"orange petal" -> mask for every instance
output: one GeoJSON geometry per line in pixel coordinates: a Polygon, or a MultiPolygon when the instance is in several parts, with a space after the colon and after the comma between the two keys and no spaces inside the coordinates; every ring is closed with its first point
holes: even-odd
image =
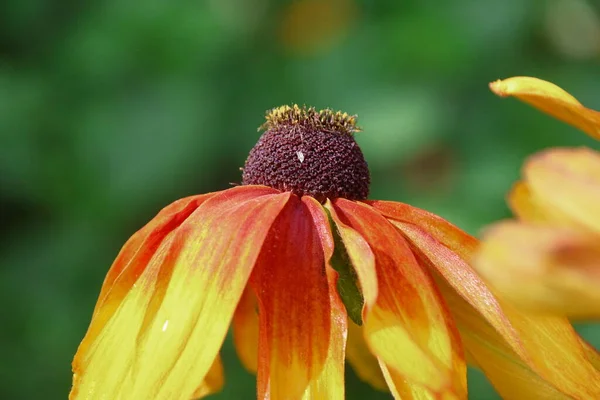
{"type": "Polygon", "coordinates": [[[382,391],[388,391],[388,387],[379,365],[377,358],[370,351],[364,338],[363,329],[349,320],[348,331],[348,338],[346,352],[346,356],[348,361],[353,368],[359,378],[368,383],[375,388],[382,391]]]}
{"type": "MultiPolygon", "coordinates": [[[[288,204],[273,225],[261,252],[251,279],[251,284],[257,295],[259,307],[259,351],[257,385],[259,399],[301,399],[312,381],[318,380],[328,360],[331,342],[340,339],[334,337],[331,321],[333,311],[325,267],[325,257],[318,230],[306,205],[293,194],[288,204]]],[[[343,348],[343,340],[335,344],[343,348]]]]}
{"type": "Polygon", "coordinates": [[[600,112],[586,108],[581,103],[568,93],[554,84],[546,81],[531,77],[514,77],[503,80],[490,83],[490,89],[496,94],[503,97],[509,96],[513,96],[564,122],[569,124],[585,132],[595,138],[600,139],[600,112]]]}
{"type": "Polygon", "coordinates": [[[343,400],[345,396],[344,370],[346,341],[348,333],[348,319],[345,307],[336,289],[337,285],[338,273],[331,267],[330,262],[334,252],[334,242],[328,217],[320,203],[311,197],[306,196],[301,199],[311,214],[317,230],[327,263],[326,271],[328,280],[331,311],[331,331],[329,343],[328,355],[320,375],[317,379],[310,382],[308,389],[304,394],[303,399],[338,399],[343,400]]]}
{"type": "Polygon", "coordinates": [[[534,196],[542,202],[547,210],[555,210],[570,219],[566,224],[587,229],[597,234],[600,232],[600,154],[590,149],[584,148],[555,148],[538,153],[529,159],[524,168],[524,174],[527,182],[534,196]]]}
{"type": "Polygon", "coordinates": [[[449,228],[450,224],[446,222],[443,228],[432,232],[425,232],[424,227],[399,222],[395,223],[419,251],[421,260],[429,265],[431,269],[439,272],[440,278],[437,282],[452,312],[467,350],[477,361],[499,392],[510,391],[510,377],[521,375],[527,370],[539,375],[542,379],[529,379],[523,384],[530,386],[527,393],[536,393],[540,395],[526,398],[545,398],[541,395],[553,391],[544,380],[566,395],[581,399],[600,398],[600,375],[589,362],[579,338],[567,320],[562,318],[537,316],[520,312],[508,304],[496,298],[464,260],[471,258],[472,249],[464,248],[468,240],[460,236],[469,236],[454,227],[454,234],[435,236],[440,232],[449,228]]]}
{"type": "Polygon", "coordinates": [[[409,381],[426,387],[437,395],[452,391],[459,398],[466,398],[466,368],[459,336],[442,299],[429,274],[420,267],[403,237],[385,218],[367,205],[338,198],[334,203],[338,216],[365,238],[375,255],[377,278],[379,293],[375,306],[366,313],[364,326],[365,338],[371,350],[382,362],[409,381]]]}
{"type": "Polygon", "coordinates": [[[174,231],[167,235],[145,267],[140,269],[140,275],[123,298],[109,300],[120,302],[117,306],[105,304],[116,309],[114,313],[106,322],[94,317],[87,338],[89,346],[79,350],[74,359],[74,386],[69,398],[190,398],[206,378],[222,344],[234,311],[271,224],[288,200],[290,194],[273,194],[278,192],[264,188],[247,186],[230,189],[215,195],[200,206],[174,231]]]}
{"type": "Polygon", "coordinates": [[[223,367],[221,357],[217,356],[214,361],[211,367],[205,377],[201,385],[196,389],[192,395],[192,399],[199,399],[218,392],[221,390],[224,384],[223,367]]]}
{"type": "Polygon", "coordinates": [[[259,323],[256,297],[251,288],[247,287],[242,296],[235,311],[233,319],[233,335],[235,348],[242,364],[247,370],[253,373],[257,372],[258,349],[259,335],[259,323]]]}
{"type": "Polygon", "coordinates": [[[520,306],[534,311],[579,318],[584,317],[600,317],[600,249],[597,244],[597,238],[567,229],[530,225],[514,222],[505,222],[497,224],[486,231],[482,245],[473,262],[477,269],[504,297],[520,306]]]}

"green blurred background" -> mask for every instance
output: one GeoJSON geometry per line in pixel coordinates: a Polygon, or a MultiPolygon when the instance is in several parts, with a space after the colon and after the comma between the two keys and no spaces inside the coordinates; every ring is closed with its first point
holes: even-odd
{"type": "MultiPolygon", "coordinates": [[[[357,114],[364,131],[357,136],[372,169],[372,198],[403,201],[434,211],[476,235],[487,223],[509,216],[503,196],[518,176],[521,163],[528,154],[551,145],[594,145],[584,135],[513,100],[502,100],[490,94],[487,82],[512,75],[534,75],[559,83],[587,105],[600,109],[600,5],[583,0],[524,1],[520,0],[387,0],[205,0],[171,2],[155,0],[97,0],[92,2],[28,0],[5,0],[0,3],[0,265],[1,332],[0,399],[65,399],[71,385],[70,361],[87,327],[105,272],[125,240],[167,203],[187,195],[224,189],[241,180],[239,168],[256,140],[265,110],[283,104],[295,103],[334,108],[357,114]]],[[[243,371],[228,338],[223,353],[228,383],[218,399],[255,399],[254,378],[243,371]]],[[[348,369],[348,399],[391,398],[367,387],[348,369]]],[[[493,399],[497,397],[479,373],[470,372],[470,399],[493,399]]],[[[600,345],[600,328],[590,325],[579,328],[596,346],[600,345]]]]}

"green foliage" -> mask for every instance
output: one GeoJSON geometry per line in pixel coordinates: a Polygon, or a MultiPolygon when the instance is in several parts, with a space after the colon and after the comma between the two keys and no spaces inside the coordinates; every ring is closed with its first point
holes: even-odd
{"type": "MultiPolygon", "coordinates": [[[[372,198],[404,201],[431,210],[476,234],[486,224],[509,215],[503,197],[518,176],[520,165],[528,154],[548,146],[590,144],[584,135],[513,100],[498,99],[487,90],[487,82],[512,75],[534,75],[557,82],[590,106],[600,109],[600,82],[597,78],[597,54],[573,57],[563,39],[558,47],[554,27],[545,20],[552,2],[525,2],[517,0],[466,1],[336,1],[340,8],[328,18],[348,18],[334,25],[340,29],[317,43],[301,42],[306,35],[293,29],[312,29],[310,19],[288,27],[289,5],[301,1],[223,0],[189,2],[98,0],[91,2],[20,0],[5,0],[0,7],[0,298],[3,305],[0,397],[4,399],[65,399],[71,383],[70,362],[85,331],[106,271],[123,242],[170,201],[192,194],[223,189],[240,180],[239,168],[256,139],[265,110],[284,104],[295,103],[340,109],[358,115],[363,132],[355,134],[372,168],[372,198]]],[[[241,369],[229,340],[223,350],[228,384],[220,399],[254,399],[254,380],[241,369]]],[[[377,395],[348,371],[348,399],[362,399],[377,395]]],[[[478,373],[470,382],[471,399],[493,399],[492,390],[478,373]]],[[[600,328],[587,325],[583,334],[596,345],[600,344],[600,328]]],[[[566,21],[576,28],[578,19],[566,21]]],[[[320,16],[318,9],[306,15],[320,16]]]]}

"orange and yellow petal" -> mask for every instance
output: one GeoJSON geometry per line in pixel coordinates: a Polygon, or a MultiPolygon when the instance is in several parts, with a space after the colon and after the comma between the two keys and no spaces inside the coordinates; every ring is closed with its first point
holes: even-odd
{"type": "Polygon", "coordinates": [[[598,238],[572,230],[513,222],[498,223],[487,231],[481,247],[474,259],[474,264],[485,279],[505,298],[512,301],[519,306],[538,312],[579,318],[596,317],[600,316],[600,249],[598,245],[598,238]]]}
{"type": "Polygon", "coordinates": [[[445,304],[430,276],[417,262],[403,237],[384,217],[367,205],[337,198],[333,204],[339,217],[367,241],[375,256],[375,267],[379,289],[375,306],[367,310],[364,322],[365,338],[370,348],[382,364],[413,385],[422,386],[434,395],[442,397],[466,398],[466,369],[461,343],[456,329],[445,304]]]}
{"type": "Polygon", "coordinates": [[[388,387],[376,357],[371,352],[364,338],[363,328],[350,321],[348,327],[348,336],[346,352],[346,357],[358,377],[380,391],[388,391],[388,387]]]}
{"type": "MultiPolygon", "coordinates": [[[[437,282],[451,310],[470,358],[474,359],[500,393],[515,393],[510,386],[519,383],[523,385],[520,390],[533,395],[527,398],[544,398],[545,394],[557,392],[579,399],[600,398],[600,374],[590,362],[588,352],[568,321],[562,318],[537,316],[521,312],[506,302],[498,299],[487,287],[465,260],[471,259],[475,249],[476,241],[447,222],[441,222],[422,210],[416,210],[407,218],[414,223],[395,221],[394,223],[410,241],[418,252],[419,258],[438,274],[437,282]],[[531,371],[531,379],[514,381],[514,376],[526,376],[523,371],[531,371]],[[438,229],[428,230],[429,225],[440,223],[438,229]]],[[[400,216],[390,210],[391,204],[386,204],[387,214],[400,216]]]]}
{"type": "Polygon", "coordinates": [[[235,309],[272,223],[289,199],[289,194],[282,194],[270,189],[258,187],[244,187],[232,189],[216,194],[198,207],[174,230],[166,235],[145,266],[135,266],[140,272],[139,277],[131,281],[129,291],[121,298],[108,299],[104,305],[115,310],[107,321],[94,317],[86,338],[87,345],[79,349],[73,362],[74,383],[70,399],[87,398],[189,398],[202,391],[202,386],[214,386],[214,378],[209,374],[214,364],[235,309]]]}
{"type": "Polygon", "coordinates": [[[543,205],[546,212],[559,214],[564,224],[587,230],[596,234],[600,234],[600,175],[600,153],[586,148],[554,148],[539,153],[531,157],[524,166],[524,176],[529,188],[537,200],[543,205]]]}
{"type": "Polygon", "coordinates": [[[554,84],[534,77],[514,77],[503,80],[500,80],[490,83],[490,89],[496,94],[503,97],[513,96],[552,116],[577,128],[585,132],[596,139],[600,139],[600,112],[584,107],[578,100],[561,88],[554,84]]]}
{"type": "Polygon", "coordinates": [[[176,229],[205,201],[210,198],[213,194],[194,196],[178,200],[163,209],[147,224],[137,232],[126,242],[113,263],[106,276],[93,313],[93,322],[88,329],[88,332],[79,347],[79,352],[83,353],[90,343],[90,339],[95,338],[99,331],[116,311],[121,301],[127,294],[131,287],[140,276],[167,236],[176,229]]]}
{"type": "MultiPolygon", "coordinates": [[[[251,279],[251,284],[257,296],[259,308],[259,347],[257,385],[259,399],[282,399],[323,398],[319,383],[325,373],[325,378],[343,380],[343,375],[335,376],[341,367],[329,364],[331,357],[336,358],[335,348],[343,349],[345,342],[345,328],[342,336],[332,320],[337,321],[339,308],[330,295],[330,284],[326,276],[325,255],[320,235],[307,205],[293,194],[289,202],[274,223],[264,244],[251,279]]],[[[332,398],[343,398],[343,391],[335,396],[332,398]]]]}
{"type": "Polygon", "coordinates": [[[224,384],[224,375],[222,362],[220,356],[217,356],[208,372],[204,378],[200,386],[198,386],[192,395],[191,399],[200,399],[212,394],[219,392],[222,388],[224,384]]]}
{"type": "Polygon", "coordinates": [[[259,332],[259,322],[256,296],[250,287],[246,287],[235,311],[232,324],[234,344],[239,358],[243,366],[249,371],[253,373],[257,372],[259,332]]]}

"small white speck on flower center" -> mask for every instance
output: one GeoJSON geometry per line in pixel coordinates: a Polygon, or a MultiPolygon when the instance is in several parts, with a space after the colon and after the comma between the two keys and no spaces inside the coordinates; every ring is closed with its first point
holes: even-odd
{"type": "Polygon", "coordinates": [[[301,164],[304,160],[304,155],[302,151],[297,151],[296,154],[301,164]]]}
{"type": "Polygon", "coordinates": [[[168,326],[169,320],[165,320],[165,321],[162,327],[162,331],[164,332],[166,331],[168,326]]]}

